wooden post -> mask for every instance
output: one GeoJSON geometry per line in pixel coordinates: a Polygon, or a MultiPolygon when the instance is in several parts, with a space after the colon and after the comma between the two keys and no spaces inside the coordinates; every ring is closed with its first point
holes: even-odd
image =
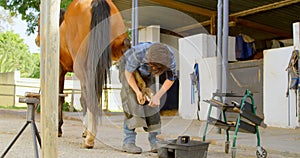
{"type": "Polygon", "coordinates": [[[74,112],[74,94],[75,92],[74,91],[76,90],[72,89],[71,92],[71,99],[70,108],[70,112],[74,112]]]}
{"type": "Polygon", "coordinates": [[[210,34],[215,35],[216,35],[216,25],[217,21],[216,18],[216,14],[213,14],[210,19],[211,19],[210,30],[210,34]]]}
{"type": "Polygon", "coordinates": [[[104,97],[105,95],[104,100],[104,109],[102,110],[106,111],[109,111],[109,101],[108,103],[109,97],[108,99],[109,95],[109,89],[111,88],[106,87],[106,89],[105,87],[103,91],[104,93],[104,97]]]}
{"type": "Polygon", "coordinates": [[[59,77],[58,79],[59,71],[59,20],[60,0],[41,0],[41,17],[40,21],[41,33],[41,62],[40,66],[41,86],[41,118],[42,140],[42,158],[53,158],[58,157],[57,149],[58,109],[58,85],[59,77]]]}
{"type": "Polygon", "coordinates": [[[295,48],[298,49],[300,48],[300,22],[296,22],[298,23],[293,23],[293,43],[295,48]]]}
{"type": "MultiPolygon", "coordinates": [[[[295,49],[299,51],[300,51],[300,22],[296,22],[298,23],[293,23],[293,44],[295,49]]],[[[298,111],[297,110],[298,114],[298,120],[300,123],[300,116],[299,118],[300,110],[300,92],[298,88],[297,101],[298,111]]],[[[298,64],[298,70],[300,70],[300,64],[298,64]]],[[[298,87],[300,87],[300,81],[298,84],[298,87]]],[[[300,56],[300,54],[297,55],[300,56]]],[[[298,76],[299,77],[300,79],[300,76],[298,76]]]]}

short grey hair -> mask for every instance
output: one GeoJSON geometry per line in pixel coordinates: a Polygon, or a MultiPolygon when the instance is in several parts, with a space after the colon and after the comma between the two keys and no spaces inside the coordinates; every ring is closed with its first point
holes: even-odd
{"type": "Polygon", "coordinates": [[[163,65],[167,67],[169,66],[170,61],[171,53],[169,49],[165,44],[159,43],[155,43],[151,45],[148,51],[148,62],[151,63],[158,63],[163,65]]]}

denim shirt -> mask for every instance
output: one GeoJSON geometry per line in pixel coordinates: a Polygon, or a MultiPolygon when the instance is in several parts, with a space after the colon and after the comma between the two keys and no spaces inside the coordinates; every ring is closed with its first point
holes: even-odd
{"type": "MultiPolygon", "coordinates": [[[[153,43],[151,42],[142,42],[144,43],[139,43],[139,44],[133,47],[125,52],[126,62],[125,69],[129,72],[133,72],[137,69],[138,69],[142,76],[147,76],[151,75],[150,68],[150,67],[148,63],[147,56],[149,48],[153,43]]],[[[169,47],[168,48],[171,53],[171,59],[169,65],[166,66],[169,68],[166,72],[163,72],[167,74],[167,79],[171,80],[173,81],[177,79],[176,62],[175,57],[174,59],[174,54],[173,50],[169,47]]]]}

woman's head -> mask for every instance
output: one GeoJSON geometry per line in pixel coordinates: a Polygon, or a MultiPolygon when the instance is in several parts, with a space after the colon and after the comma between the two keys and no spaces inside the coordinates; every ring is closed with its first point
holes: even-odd
{"type": "Polygon", "coordinates": [[[168,67],[159,63],[155,63],[151,62],[149,64],[150,68],[150,72],[154,75],[160,75],[166,71],[167,69],[168,71],[168,67]]]}
{"type": "Polygon", "coordinates": [[[151,73],[154,75],[159,75],[166,71],[168,68],[170,61],[171,53],[167,46],[163,44],[159,43],[155,43],[151,45],[148,51],[148,61],[150,68],[151,73]]]}

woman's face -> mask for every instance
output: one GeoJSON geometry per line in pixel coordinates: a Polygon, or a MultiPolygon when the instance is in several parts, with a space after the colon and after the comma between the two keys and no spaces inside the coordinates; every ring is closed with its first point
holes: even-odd
{"type": "Polygon", "coordinates": [[[155,76],[158,76],[165,72],[165,71],[169,68],[164,65],[157,63],[149,63],[150,69],[151,74],[155,76]]]}

